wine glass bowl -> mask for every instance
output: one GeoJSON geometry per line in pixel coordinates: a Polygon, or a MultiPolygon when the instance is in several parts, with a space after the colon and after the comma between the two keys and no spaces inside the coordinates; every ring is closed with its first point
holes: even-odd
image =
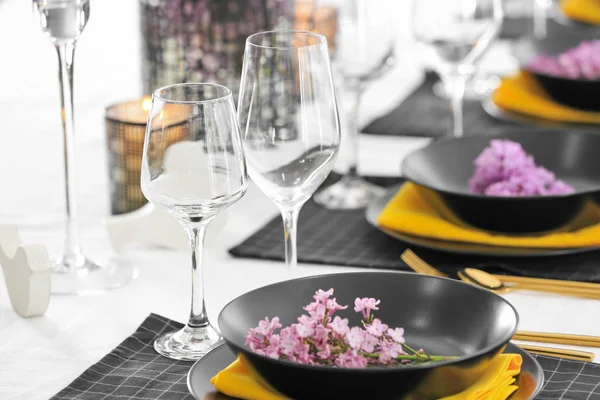
{"type": "Polygon", "coordinates": [[[208,320],[204,299],[204,286],[201,267],[204,235],[209,224],[218,213],[238,201],[245,193],[247,186],[247,175],[240,135],[240,131],[230,90],[222,85],[198,83],[183,83],[169,86],[155,90],[147,125],[142,159],[141,186],[144,196],[153,204],[164,209],[177,218],[187,232],[190,241],[192,272],[192,308],[188,323],[180,331],[163,334],[156,339],[154,346],[158,353],[169,358],[187,360],[197,360],[221,343],[221,336],[208,320]],[[168,129],[174,124],[185,124],[188,134],[173,144],[168,129]]]}
{"type": "Polygon", "coordinates": [[[338,7],[338,25],[336,33],[336,47],[332,57],[335,72],[339,75],[347,93],[344,99],[347,103],[347,126],[346,133],[349,164],[348,171],[340,181],[316,194],[315,201],[325,207],[337,209],[349,209],[365,207],[372,199],[384,194],[383,189],[365,181],[358,175],[358,138],[359,134],[358,121],[360,99],[368,83],[382,76],[391,69],[395,62],[396,25],[391,21],[395,13],[392,2],[384,0],[344,0],[338,7]]]}
{"type": "Polygon", "coordinates": [[[450,94],[453,119],[452,133],[456,136],[463,136],[462,101],[466,82],[476,71],[476,63],[481,57],[500,32],[504,15],[502,4],[502,0],[413,0],[412,7],[412,31],[415,39],[422,51],[423,58],[427,65],[437,71],[441,78],[446,90],[450,94]]]}
{"type": "Polygon", "coordinates": [[[89,20],[90,6],[89,0],[33,0],[34,11],[39,20],[40,25],[44,34],[55,44],[68,43],[72,43],[78,40],[89,20]]]}
{"type": "Polygon", "coordinates": [[[336,99],[333,86],[326,38],[319,34],[301,31],[272,31],[255,34],[247,38],[238,106],[238,117],[242,131],[244,149],[250,176],[257,185],[279,208],[283,216],[286,233],[286,262],[290,265],[296,264],[295,243],[296,220],[300,209],[330,173],[339,147],[339,122],[336,99]]]}

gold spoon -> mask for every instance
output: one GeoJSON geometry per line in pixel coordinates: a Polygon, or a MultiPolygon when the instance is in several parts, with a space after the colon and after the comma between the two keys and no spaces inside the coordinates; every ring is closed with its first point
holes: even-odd
{"type": "Polygon", "coordinates": [[[460,279],[466,282],[472,283],[487,289],[500,293],[507,293],[518,289],[523,290],[529,290],[569,295],[588,298],[600,299],[600,290],[593,289],[566,287],[537,284],[526,284],[520,283],[505,285],[500,279],[493,275],[481,270],[472,268],[466,268],[456,272],[460,279]]]}

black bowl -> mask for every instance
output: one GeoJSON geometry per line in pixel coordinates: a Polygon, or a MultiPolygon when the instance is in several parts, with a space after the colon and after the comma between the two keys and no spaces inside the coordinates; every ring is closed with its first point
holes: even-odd
{"type": "Polygon", "coordinates": [[[316,276],[282,282],[256,289],[235,299],[221,311],[218,321],[222,334],[230,348],[237,354],[243,353],[258,373],[276,390],[296,400],[311,399],[401,399],[410,394],[419,399],[434,399],[454,394],[470,386],[481,374],[493,358],[501,352],[516,330],[518,322],[518,313],[506,300],[488,291],[454,280],[407,273],[389,272],[359,272],[316,276]],[[311,302],[315,290],[334,288],[337,301],[350,307],[340,314],[349,318],[351,326],[360,325],[360,318],[352,309],[355,297],[374,297],[381,300],[380,309],[375,315],[391,326],[405,328],[406,342],[431,354],[460,356],[460,359],[402,367],[373,367],[365,369],[347,369],[322,366],[306,366],[289,361],[272,359],[255,354],[244,345],[244,338],[250,328],[255,327],[263,318],[279,316],[284,326],[295,322],[305,305],[311,302]]]}
{"type": "Polygon", "coordinates": [[[403,160],[402,173],[406,179],[438,193],[451,210],[462,220],[472,226],[489,231],[520,234],[545,232],[559,228],[569,222],[582,208],[588,200],[594,201],[600,190],[600,169],[597,162],[600,151],[600,135],[594,133],[550,131],[534,131],[530,132],[509,133],[442,139],[412,153],[403,160]],[[475,170],[474,161],[492,139],[507,139],[521,143],[526,152],[533,156],[537,164],[546,168],[555,173],[557,177],[575,188],[575,193],[566,195],[528,197],[493,197],[470,193],[468,182],[475,170]]]}
{"type": "Polygon", "coordinates": [[[551,40],[547,39],[541,40],[531,40],[531,39],[520,41],[515,47],[515,55],[521,65],[521,69],[528,72],[533,75],[544,90],[552,99],[559,103],[575,108],[588,111],[600,111],[600,80],[575,79],[559,77],[537,72],[526,65],[537,55],[541,55],[556,56],[571,48],[575,47],[583,41],[597,38],[588,33],[580,33],[578,34],[553,36],[551,40]]]}

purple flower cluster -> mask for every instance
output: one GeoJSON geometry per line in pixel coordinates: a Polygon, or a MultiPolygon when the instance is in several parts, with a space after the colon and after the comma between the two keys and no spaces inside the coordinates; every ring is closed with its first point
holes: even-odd
{"type": "Polygon", "coordinates": [[[579,78],[591,80],[595,80],[600,78],[600,40],[593,40],[591,41],[584,41],[577,46],[566,51],[556,56],[539,55],[534,58],[528,63],[527,67],[535,72],[564,78],[577,79],[579,78]]]}
{"type": "Polygon", "coordinates": [[[543,167],[536,165],[532,156],[526,153],[520,144],[509,140],[492,140],[475,161],[475,173],[469,181],[470,192],[492,196],[536,196],[568,194],[574,192],[573,188],[562,181],[556,179],[555,174],[543,167]]]}
{"type": "Polygon", "coordinates": [[[303,314],[291,326],[283,327],[278,317],[261,320],[257,327],[250,329],[246,337],[246,345],[255,353],[272,358],[288,360],[304,364],[333,366],[347,368],[364,368],[371,365],[402,365],[413,361],[424,362],[448,359],[447,357],[428,356],[421,350],[415,351],[406,345],[402,328],[391,328],[373,315],[371,312],[378,309],[380,301],[372,298],[356,298],[354,311],[363,315],[362,326],[349,327],[349,320],[333,314],[348,307],[337,304],[336,298],[331,298],[335,290],[331,289],[327,291],[318,290],[313,297],[315,301],[302,308],[309,314],[303,314]],[[411,354],[406,353],[406,348],[411,354]]]}

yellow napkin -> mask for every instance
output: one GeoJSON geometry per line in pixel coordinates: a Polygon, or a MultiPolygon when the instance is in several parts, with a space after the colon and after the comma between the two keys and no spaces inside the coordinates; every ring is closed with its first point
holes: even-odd
{"type": "Polygon", "coordinates": [[[501,85],[493,94],[492,101],[500,108],[532,116],[554,121],[578,123],[600,123],[600,112],[593,112],[580,110],[563,105],[552,100],[543,90],[532,75],[524,71],[513,77],[503,79],[501,85]]]}
{"type": "Polygon", "coordinates": [[[569,248],[593,246],[600,246],[600,209],[593,204],[587,204],[578,216],[567,226],[558,231],[538,236],[505,236],[488,232],[471,227],[460,221],[447,207],[436,193],[430,190],[407,182],[388,203],[377,219],[380,226],[410,235],[448,241],[475,243],[500,246],[536,248],[569,248]]]}
{"type": "MultiPolygon", "coordinates": [[[[470,388],[458,394],[442,399],[443,400],[505,400],[518,388],[514,384],[516,375],[520,373],[522,359],[519,354],[501,354],[492,362],[490,366],[480,379],[470,388]]],[[[276,392],[264,384],[257,381],[246,360],[241,356],[231,364],[212,378],[211,382],[218,391],[232,397],[245,400],[287,400],[288,398],[276,392]]]]}
{"type": "Polygon", "coordinates": [[[562,0],[560,4],[560,8],[565,15],[571,19],[591,24],[600,24],[600,0],[562,0]]]}

